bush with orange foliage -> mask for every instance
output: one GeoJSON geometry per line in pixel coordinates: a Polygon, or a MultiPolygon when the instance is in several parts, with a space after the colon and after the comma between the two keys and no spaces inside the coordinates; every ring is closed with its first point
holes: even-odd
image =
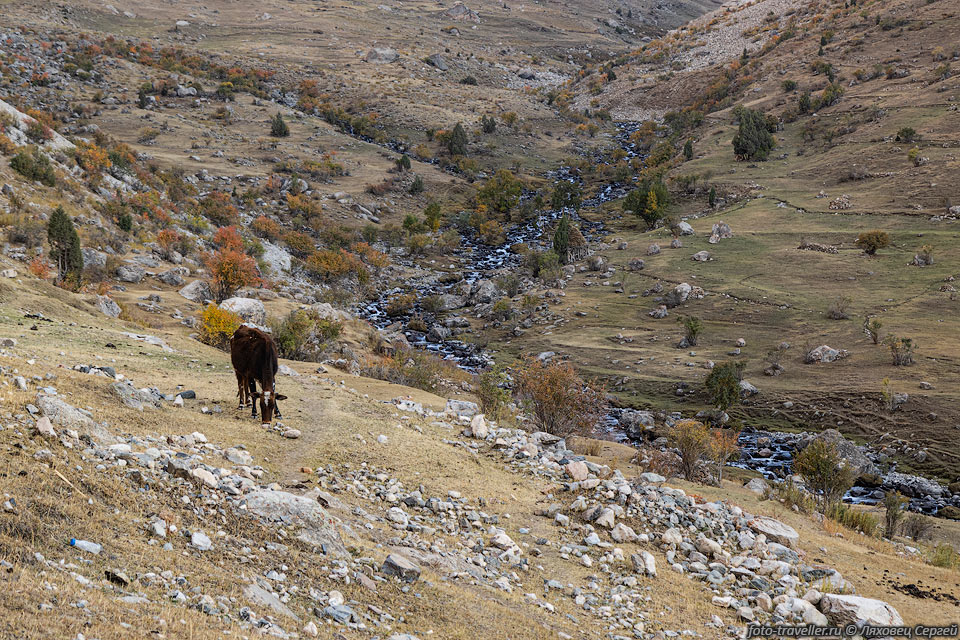
{"type": "Polygon", "coordinates": [[[528,356],[520,366],[516,375],[515,396],[530,414],[538,430],[564,437],[575,434],[585,436],[590,434],[605,412],[606,404],[603,385],[582,379],[570,364],[565,362],[555,362],[547,363],[528,356]]]}
{"type": "Polygon", "coordinates": [[[52,274],[52,270],[48,262],[41,256],[35,256],[28,264],[28,269],[31,274],[40,279],[45,280],[50,278],[52,274]]]}
{"type": "Polygon", "coordinates": [[[282,228],[279,223],[269,218],[264,215],[260,215],[252,221],[251,228],[255,234],[261,237],[272,239],[278,239],[282,234],[282,228]]]}
{"type": "Polygon", "coordinates": [[[215,191],[210,193],[199,202],[201,213],[211,221],[220,226],[228,226],[236,223],[238,216],[238,211],[231,201],[230,195],[221,191],[215,191]]]}
{"type": "Polygon", "coordinates": [[[312,201],[309,197],[304,194],[292,194],[288,193],[286,197],[288,207],[291,213],[304,215],[308,217],[319,215],[320,211],[316,203],[312,201]]]}
{"type": "Polygon", "coordinates": [[[176,230],[172,229],[164,229],[157,233],[156,240],[164,256],[170,257],[176,245],[179,241],[180,237],[176,230]]]}
{"type": "Polygon", "coordinates": [[[727,462],[735,456],[739,452],[738,439],[740,434],[739,429],[714,429],[711,435],[710,452],[713,460],[717,465],[717,482],[719,485],[722,481],[723,469],[727,462]]]}
{"type": "Polygon", "coordinates": [[[212,238],[213,243],[220,249],[244,252],[244,244],[242,239],[236,226],[219,227],[212,238]]]}
{"type": "Polygon", "coordinates": [[[389,265],[390,261],[387,254],[375,249],[366,242],[355,242],[350,246],[351,251],[359,255],[366,264],[373,268],[374,272],[378,272],[389,265]]]}
{"type": "Polygon", "coordinates": [[[111,167],[112,165],[108,152],[94,143],[90,142],[79,141],[75,151],[75,158],[79,166],[89,173],[95,174],[111,167]]]}
{"type": "Polygon", "coordinates": [[[204,255],[204,264],[211,274],[211,283],[217,303],[229,298],[238,288],[245,286],[254,286],[260,283],[256,262],[252,258],[241,251],[234,249],[220,249],[204,255]]]}
{"type": "Polygon", "coordinates": [[[356,274],[361,285],[369,280],[369,273],[361,260],[355,255],[341,249],[339,250],[321,250],[314,253],[306,260],[305,267],[308,272],[327,282],[335,280],[351,275],[356,274]]]}
{"type": "Polygon", "coordinates": [[[283,235],[283,240],[294,254],[301,258],[312,254],[316,249],[314,239],[306,233],[295,231],[289,231],[283,235]]]}

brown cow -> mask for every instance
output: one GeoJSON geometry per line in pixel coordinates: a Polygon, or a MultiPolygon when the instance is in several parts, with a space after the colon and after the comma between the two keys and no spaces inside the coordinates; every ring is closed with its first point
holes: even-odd
{"type": "Polygon", "coordinates": [[[257,410],[254,400],[259,398],[261,421],[264,425],[270,425],[274,412],[279,420],[282,416],[276,402],[287,398],[275,393],[275,378],[278,368],[278,359],[276,345],[270,335],[258,329],[242,324],[235,332],[231,340],[231,360],[237,376],[239,405],[241,409],[248,404],[252,405],[252,416],[257,418],[257,410]],[[257,381],[261,386],[262,393],[258,393],[256,389],[257,381]]]}

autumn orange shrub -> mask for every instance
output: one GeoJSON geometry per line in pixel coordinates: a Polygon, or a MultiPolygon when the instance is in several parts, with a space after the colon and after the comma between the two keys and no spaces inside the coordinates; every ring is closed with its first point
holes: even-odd
{"type": "Polygon", "coordinates": [[[164,255],[170,256],[176,244],[180,239],[179,234],[173,229],[164,229],[157,233],[156,241],[164,255]]]}
{"type": "Polygon", "coordinates": [[[36,277],[43,280],[49,279],[52,274],[52,270],[48,262],[40,256],[35,256],[28,264],[28,271],[36,277]]]}
{"type": "Polygon", "coordinates": [[[218,228],[213,237],[212,241],[220,249],[244,252],[244,246],[243,241],[236,226],[230,226],[222,227],[218,228]]]}
{"type": "Polygon", "coordinates": [[[74,155],[78,165],[86,171],[90,173],[98,173],[113,166],[108,153],[108,152],[94,143],[89,142],[79,141],[74,155]]]}
{"type": "Polygon", "coordinates": [[[283,239],[293,253],[300,257],[308,256],[315,251],[315,243],[312,237],[305,233],[296,231],[289,231],[283,235],[283,239]]]}
{"type": "Polygon", "coordinates": [[[260,282],[256,263],[252,258],[241,251],[234,249],[220,249],[204,255],[204,264],[211,274],[212,286],[216,300],[220,302],[229,297],[239,288],[245,286],[254,286],[260,282]]]}
{"type": "Polygon", "coordinates": [[[201,213],[217,225],[222,226],[227,226],[236,223],[238,216],[237,208],[231,203],[230,195],[224,192],[218,191],[214,191],[208,195],[199,202],[201,213]]]}
{"type": "Polygon", "coordinates": [[[565,437],[572,434],[589,435],[604,414],[606,404],[603,387],[597,383],[582,379],[570,364],[565,362],[546,363],[540,360],[528,357],[522,362],[516,375],[515,395],[530,414],[538,430],[565,437]]]}
{"type": "Polygon", "coordinates": [[[272,239],[278,239],[282,234],[282,228],[279,223],[261,214],[251,222],[251,227],[255,234],[261,237],[272,239]]]}
{"type": "Polygon", "coordinates": [[[199,337],[202,342],[221,349],[226,349],[229,345],[231,336],[242,323],[242,317],[228,310],[222,309],[216,305],[210,303],[201,314],[201,321],[199,327],[199,337]]]}
{"type": "Polygon", "coordinates": [[[342,249],[338,250],[321,250],[314,253],[306,260],[305,265],[306,270],[320,279],[329,282],[349,275],[356,274],[360,282],[365,284],[369,279],[369,273],[360,259],[355,255],[342,249]]]}

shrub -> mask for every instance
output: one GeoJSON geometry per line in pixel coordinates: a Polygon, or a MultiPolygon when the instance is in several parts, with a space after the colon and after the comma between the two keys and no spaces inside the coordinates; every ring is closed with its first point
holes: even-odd
{"type": "Polygon", "coordinates": [[[409,156],[405,152],[401,157],[396,160],[397,168],[401,171],[409,171],[411,168],[411,161],[409,156]]]}
{"type": "Polygon", "coordinates": [[[315,243],[312,237],[305,233],[296,231],[287,231],[283,236],[283,240],[294,254],[301,258],[310,255],[316,250],[315,243]]]}
{"type": "Polygon", "coordinates": [[[46,225],[39,221],[26,218],[28,219],[18,219],[6,229],[6,236],[8,241],[15,244],[21,244],[29,249],[39,247],[43,242],[47,235],[47,230],[46,225]]]}
{"type": "Polygon", "coordinates": [[[467,75],[460,80],[460,84],[474,86],[476,86],[478,83],[475,77],[467,75]]]}
{"type": "Polygon", "coordinates": [[[850,298],[843,296],[839,296],[830,303],[827,314],[830,319],[839,320],[850,318],[849,317],[847,310],[851,301],[850,298]]]}
{"type": "Polygon", "coordinates": [[[518,204],[523,188],[523,183],[508,170],[502,169],[496,172],[477,193],[477,200],[486,205],[492,211],[503,214],[508,214],[518,204]]]}
{"type": "Polygon", "coordinates": [[[915,344],[911,338],[899,337],[891,335],[887,337],[884,341],[890,349],[894,366],[908,366],[914,363],[913,354],[915,344]]]}
{"type": "Polygon", "coordinates": [[[683,149],[683,153],[684,159],[688,161],[693,159],[693,143],[692,139],[687,139],[684,145],[683,149]]]}
{"type": "Polygon", "coordinates": [[[533,277],[538,277],[547,282],[553,281],[559,279],[561,271],[559,257],[553,250],[541,252],[531,252],[527,254],[527,265],[530,272],[533,277]]]}
{"type": "Polygon", "coordinates": [[[180,240],[179,234],[173,229],[163,229],[157,233],[156,241],[164,257],[169,258],[180,240]]]}
{"type": "Polygon", "coordinates": [[[840,456],[834,444],[819,440],[814,440],[795,457],[794,469],[800,474],[811,491],[817,496],[821,512],[825,513],[829,507],[840,502],[843,496],[853,485],[856,475],[855,469],[840,456]]]}
{"type": "Polygon", "coordinates": [[[576,211],[579,210],[582,203],[582,192],[581,185],[576,182],[565,180],[561,180],[556,183],[551,196],[551,207],[556,210],[567,208],[571,208],[576,211]]]}
{"type": "Polygon", "coordinates": [[[711,208],[714,208],[716,204],[716,196],[717,194],[715,186],[711,186],[708,196],[708,203],[711,208]]]}
{"type": "Polygon", "coordinates": [[[413,180],[407,192],[412,195],[418,195],[424,191],[424,182],[422,176],[416,175],[413,180]]]}
{"type": "Polygon", "coordinates": [[[677,422],[670,428],[668,436],[672,445],[677,449],[680,457],[680,467],[685,479],[689,481],[695,480],[698,466],[703,458],[709,453],[711,445],[711,437],[709,429],[700,421],[685,419],[677,422]]]}
{"type": "Polygon", "coordinates": [[[646,179],[636,189],[628,194],[623,203],[624,212],[632,213],[645,222],[649,229],[655,228],[658,222],[664,217],[669,199],[669,193],[665,184],[659,179],[646,179]]]}
{"type": "Polygon", "coordinates": [[[81,274],[83,269],[83,258],[81,250],[80,240],[72,221],[60,205],[51,214],[47,227],[48,239],[51,248],[50,253],[50,258],[57,266],[57,283],[69,283],[75,287],[79,286],[81,274]]]}
{"type": "Polygon", "coordinates": [[[931,552],[929,560],[930,564],[937,567],[951,569],[960,567],[960,556],[949,543],[942,543],[935,546],[931,552]]]}
{"type": "Polygon", "coordinates": [[[933,256],[934,249],[932,245],[926,244],[921,246],[920,250],[915,255],[912,264],[919,266],[927,266],[935,264],[933,256]]]}
{"type": "Polygon", "coordinates": [[[413,309],[417,299],[417,295],[413,293],[401,294],[392,296],[388,301],[385,310],[388,316],[399,316],[407,314],[413,309]]]}
{"type": "Polygon", "coordinates": [[[740,383],[745,366],[745,362],[735,362],[731,361],[715,365],[705,380],[705,387],[714,405],[723,412],[740,401],[740,383]]]}
{"type": "Polygon", "coordinates": [[[477,395],[482,412],[494,421],[499,422],[507,414],[511,396],[509,389],[509,378],[503,367],[495,367],[484,371],[478,376],[476,388],[477,395]]]}
{"type": "Polygon", "coordinates": [[[583,380],[569,363],[548,363],[528,357],[521,364],[515,376],[516,382],[514,392],[517,398],[530,414],[536,427],[540,430],[563,437],[574,434],[583,435],[589,434],[602,416],[605,408],[604,389],[596,383],[583,380]]]}
{"type": "Polygon", "coordinates": [[[885,519],[884,522],[884,535],[888,538],[892,539],[896,536],[905,515],[904,506],[909,501],[898,492],[894,491],[887,491],[884,496],[885,519]]]}
{"type": "Polygon", "coordinates": [[[220,302],[232,296],[237,289],[244,286],[252,286],[260,283],[255,260],[238,249],[220,249],[204,256],[204,264],[211,274],[211,282],[216,301],[220,302]]]}
{"type": "Polygon", "coordinates": [[[30,149],[23,149],[19,152],[11,159],[10,164],[11,168],[29,180],[37,181],[49,187],[53,187],[56,183],[56,179],[53,167],[48,157],[37,148],[30,149]]]}
{"type": "Polygon", "coordinates": [[[8,156],[14,154],[17,148],[16,144],[8,137],[0,132],[0,155],[8,156]]]}
{"type": "Polygon", "coordinates": [[[34,256],[28,264],[28,271],[33,275],[39,279],[44,280],[48,279],[52,275],[52,270],[48,262],[41,256],[34,256]]]}
{"type": "Polygon", "coordinates": [[[507,320],[513,315],[514,311],[508,298],[501,298],[496,301],[491,309],[490,316],[493,320],[497,320],[502,321],[507,320]]]}
{"type": "Polygon", "coordinates": [[[867,317],[864,322],[864,330],[868,337],[869,337],[875,346],[881,343],[881,337],[882,321],[876,318],[871,318],[867,317]]]}
{"type": "Polygon", "coordinates": [[[703,323],[698,317],[692,316],[689,316],[678,319],[678,321],[683,327],[685,332],[684,336],[685,342],[687,346],[697,346],[698,342],[698,338],[704,327],[703,323]]]}
{"type": "Polygon", "coordinates": [[[855,243],[857,247],[862,248],[867,255],[875,255],[878,250],[889,246],[890,242],[889,235],[884,231],[875,229],[870,231],[861,232],[858,236],[855,243]]]}
{"type": "Polygon", "coordinates": [[[370,359],[361,370],[363,375],[435,393],[443,387],[446,379],[457,378],[463,375],[455,366],[430,353],[417,349],[398,350],[389,356],[370,359]]]}
{"type": "Polygon", "coordinates": [[[356,275],[361,285],[369,280],[369,273],[361,260],[355,255],[343,249],[335,250],[321,250],[314,253],[306,260],[305,265],[306,270],[323,281],[328,282],[352,275],[356,275]]]}
{"type": "Polygon", "coordinates": [[[228,310],[222,309],[214,304],[209,304],[201,314],[201,320],[199,328],[199,338],[201,342],[224,350],[228,349],[232,335],[243,322],[240,316],[228,310]]]}
{"type": "Polygon", "coordinates": [[[284,120],[281,114],[278,111],[275,116],[271,120],[271,135],[274,137],[286,137],[290,135],[289,127],[284,120]]]}
{"type": "Polygon", "coordinates": [[[793,80],[789,79],[782,80],[781,86],[784,92],[793,92],[797,87],[797,82],[793,80]]]}
{"type": "Polygon", "coordinates": [[[491,134],[495,132],[496,126],[496,122],[495,118],[485,115],[482,115],[480,120],[481,128],[482,132],[486,134],[491,134]]]}
{"type": "Polygon", "coordinates": [[[279,223],[269,218],[264,215],[260,215],[252,221],[251,228],[255,234],[261,237],[272,239],[276,239],[280,237],[282,233],[282,228],[279,223]]]}
{"type": "Polygon", "coordinates": [[[733,140],[734,153],[738,160],[764,161],[768,158],[770,151],[775,147],[775,141],[768,127],[767,118],[763,112],[746,108],[742,108],[737,111],[739,118],[739,124],[738,131],[733,140]]]}
{"type": "Polygon", "coordinates": [[[111,167],[112,165],[108,152],[95,144],[82,141],[78,143],[75,153],[75,158],[79,166],[89,173],[95,174],[111,167]]]}
{"type": "Polygon", "coordinates": [[[424,215],[426,225],[434,232],[438,231],[439,229],[442,218],[442,212],[440,204],[434,201],[425,206],[424,215]]]}
{"type": "Polygon", "coordinates": [[[236,224],[238,217],[238,212],[235,206],[231,202],[230,194],[220,191],[214,191],[210,193],[199,202],[199,206],[202,214],[211,221],[220,226],[226,226],[236,224]]]}
{"type": "Polygon", "coordinates": [[[497,285],[505,292],[508,297],[512,298],[516,296],[520,293],[522,282],[519,276],[515,274],[508,274],[497,278],[497,285]]]}
{"type": "Polygon", "coordinates": [[[929,536],[933,528],[933,520],[921,514],[913,513],[906,517],[903,523],[903,531],[905,536],[917,542],[921,541],[929,536]]]}
{"type": "Polygon", "coordinates": [[[717,474],[716,479],[719,486],[722,482],[722,477],[724,466],[739,452],[738,442],[739,430],[731,429],[716,429],[712,431],[710,443],[710,453],[713,460],[717,466],[717,474]]]}
{"type": "Polygon", "coordinates": [[[913,127],[903,127],[897,131],[895,140],[898,142],[911,143],[920,139],[920,137],[913,127]]]}
{"type": "Polygon", "coordinates": [[[868,512],[850,506],[838,501],[830,505],[826,510],[824,514],[826,517],[849,529],[859,532],[867,536],[872,537],[876,536],[879,528],[879,523],[876,517],[868,512]]]}
{"type": "Polygon", "coordinates": [[[280,357],[295,360],[316,360],[324,350],[329,342],[335,340],[340,336],[343,326],[341,322],[322,317],[316,311],[309,309],[292,310],[287,316],[280,320],[271,322],[270,325],[280,357]]]}

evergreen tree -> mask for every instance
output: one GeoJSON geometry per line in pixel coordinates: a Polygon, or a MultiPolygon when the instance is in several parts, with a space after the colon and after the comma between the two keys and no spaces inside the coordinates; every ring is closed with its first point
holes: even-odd
{"type": "Polygon", "coordinates": [[[716,203],[716,190],[715,186],[711,186],[708,196],[709,207],[713,208],[716,203]]]}
{"type": "Polygon", "coordinates": [[[563,215],[556,229],[553,240],[553,248],[555,253],[559,256],[561,263],[565,263],[566,261],[570,235],[570,225],[568,215],[563,215]]]}
{"type": "Polygon", "coordinates": [[[72,281],[75,285],[79,284],[80,277],[83,267],[83,259],[79,237],[70,218],[63,209],[62,206],[58,206],[51,214],[47,227],[49,243],[51,247],[50,256],[57,264],[58,272],[57,278],[58,282],[72,281]]]}
{"type": "Polygon", "coordinates": [[[451,155],[466,155],[468,140],[466,132],[461,123],[457,123],[451,133],[448,143],[448,149],[451,155]]]}
{"type": "Polygon", "coordinates": [[[281,114],[278,112],[271,120],[271,135],[275,137],[285,137],[289,136],[289,129],[281,114]]]}
{"type": "Polygon", "coordinates": [[[411,168],[411,161],[408,155],[405,152],[397,161],[397,166],[400,170],[405,171],[409,171],[411,168]]]}
{"type": "Polygon", "coordinates": [[[738,113],[740,122],[737,134],[733,140],[734,152],[739,160],[765,161],[775,144],[774,138],[768,129],[766,116],[760,111],[744,108],[739,108],[738,113]]]}
{"type": "Polygon", "coordinates": [[[687,139],[684,145],[683,149],[683,153],[685,160],[690,161],[693,157],[693,146],[692,139],[687,139]]]}

